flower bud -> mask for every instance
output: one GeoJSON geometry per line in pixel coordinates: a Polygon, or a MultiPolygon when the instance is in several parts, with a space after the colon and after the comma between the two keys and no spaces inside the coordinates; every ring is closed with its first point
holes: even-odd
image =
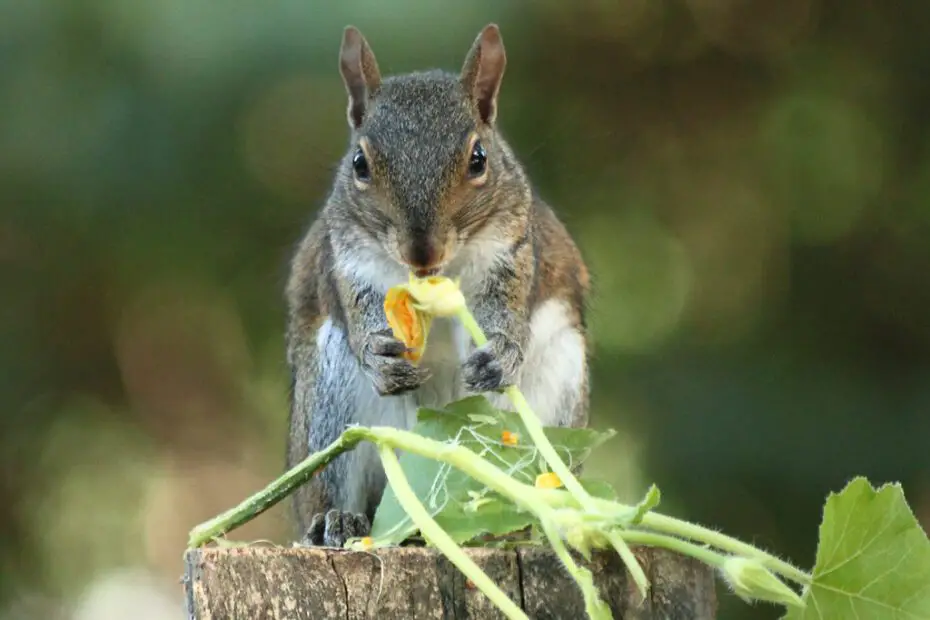
{"type": "Polygon", "coordinates": [[[721,569],[725,580],[732,588],[735,594],[746,601],[760,600],[785,605],[791,605],[803,608],[805,605],[800,596],[785,584],[756,560],[739,557],[730,557],[724,561],[721,569]]]}

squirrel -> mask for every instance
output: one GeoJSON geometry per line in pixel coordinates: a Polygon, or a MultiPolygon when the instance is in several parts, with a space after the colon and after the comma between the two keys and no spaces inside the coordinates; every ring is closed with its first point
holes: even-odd
{"type": "MultiPolygon", "coordinates": [[[[575,242],[550,207],[537,196],[518,160],[497,128],[498,95],[507,59],[498,25],[490,23],[478,34],[458,75],[436,69],[382,78],[374,54],[361,32],[351,25],[344,29],[338,64],[348,97],[347,113],[351,142],[337,169],[331,193],[292,256],[286,291],[288,318],[286,341],[291,384],[287,464],[289,468],[335,441],[349,424],[413,427],[418,407],[440,408],[468,394],[484,393],[495,406],[507,408],[503,388],[516,383],[545,426],[587,426],[589,394],[588,347],[585,310],[589,289],[589,272],[575,242]],[[419,277],[442,275],[457,278],[470,309],[489,340],[477,349],[462,328],[453,320],[434,321],[425,355],[416,365],[404,358],[405,344],[393,337],[382,308],[387,288],[407,281],[411,272],[419,277]]],[[[294,494],[294,507],[303,545],[342,547],[348,538],[366,536],[387,481],[374,447],[365,443],[333,460],[294,494]]]]}

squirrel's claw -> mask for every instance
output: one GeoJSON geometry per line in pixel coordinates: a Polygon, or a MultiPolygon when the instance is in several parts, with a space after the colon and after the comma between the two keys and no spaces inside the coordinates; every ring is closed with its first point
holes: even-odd
{"type": "Polygon", "coordinates": [[[463,377],[466,389],[471,392],[483,392],[496,390],[502,387],[503,375],[503,370],[500,363],[491,352],[485,349],[478,349],[466,360],[463,370],[463,377]]]}
{"type": "Polygon", "coordinates": [[[364,351],[363,362],[366,372],[371,379],[378,394],[384,396],[400,394],[420,387],[431,375],[426,368],[416,366],[402,356],[407,349],[404,343],[396,339],[388,332],[377,332],[369,335],[364,351]]]}
{"type": "Polygon", "coordinates": [[[517,345],[501,334],[493,334],[485,345],[474,350],[464,363],[463,370],[463,379],[467,390],[474,393],[501,390],[513,384],[516,372],[522,360],[522,353],[517,345]]]}
{"type": "Polygon", "coordinates": [[[389,330],[387,331],[370,334],[368,338],[368,349],[370,353],[377,356],[394,357],[400,357],[407,349],[404,343],[393,336],[389,330]]]}

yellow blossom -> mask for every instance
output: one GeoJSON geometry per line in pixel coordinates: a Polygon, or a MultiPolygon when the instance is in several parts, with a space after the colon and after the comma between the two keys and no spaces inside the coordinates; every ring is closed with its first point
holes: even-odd
{"type": "Polygon", "coordinates": [[[421,279],[411,276],[407,289],[415,300],[417,309],[424,311],[433,316],[447,317],[456,315],[467,304],[457,282],[442,276],[429,277],[421,279]]]}
{"type": "Polygon", "coordinates": [[[394,337],[403,342],[409,350],[403,356],[415,363],[420,360],[424,352],[432,316],[451,316],[457,314],[466,304],[457,282],[445,277],[431,277],[420,279],[411,275],[408,283],[394,286],[387,291],[384,304],[384,312],[394,337]]]}
{"type": "Polygon", "coordinates": [[[537,488],[552,489],[561,487],[562,483],[559,477],[554,472],[549,472],[538,475],[535,481],[535,485],[537,488]]]}

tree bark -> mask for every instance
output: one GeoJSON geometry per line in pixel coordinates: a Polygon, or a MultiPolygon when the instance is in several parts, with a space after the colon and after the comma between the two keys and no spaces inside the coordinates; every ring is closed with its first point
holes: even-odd
{"type": "MultiPolygon", "coordinates": [[[[185,585],[189,618],[196,620],[302,620],[334,618],[399,620],[420,619],[493,619],[505,617],[445,558],[434,550],[421,547],[380,548],[370,553],[318,548],[242,547],[190,549],[185,555],[185,585]]],[[[715,618],[717,605],[713,570],[697,561],[659,549],[633,548],[653,586],[643,602],[618,556],[612,552],[596,552],[589,563],[577,558],[592,570],[596,585],[617,620],[697,620],[715,618]]],[[[476,562],[532,619],[585,619],[582,594],[554,554],[546,548],[526,548],[515,551],[473,547],[466,550],[476,562]]]]}

